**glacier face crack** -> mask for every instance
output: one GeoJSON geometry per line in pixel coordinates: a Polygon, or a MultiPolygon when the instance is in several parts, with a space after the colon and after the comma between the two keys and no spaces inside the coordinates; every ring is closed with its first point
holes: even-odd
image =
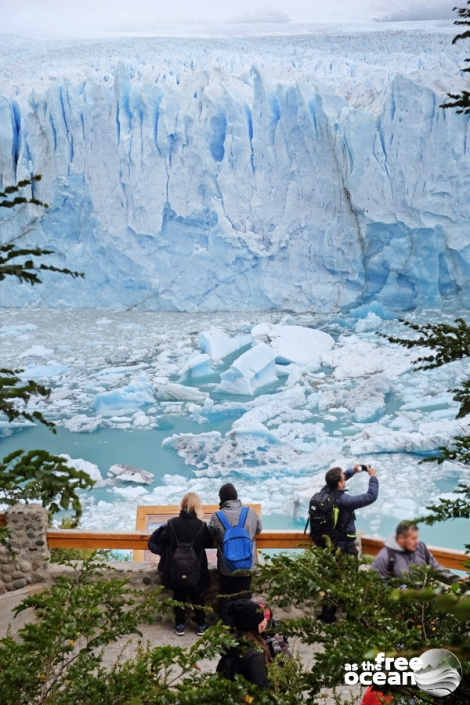
{"type": "Polygon", "coordinates": [[[71,42],[66,46],[2,37],[0,95],[0,186],[40,173],[44,179],[35,186],[35,196],[51,205],[49,212],[23,207],[14,218],[0,213],[1,241],[55,247],[60,265],[86,272],[85,280],[70,282],[48,274],[47,285],[31,291],[15,282],[3,283],[2,305],[21,305],[181,311],[253,310],[332,311],[375,301],[400,311],[439,306],[446,301],[469,307],[468,281],[470,269],[468,117],[441,110],[443,77],[458,73],[460,55],[451,45],[452,23],[432,23],[424,29],[409,28],[390,36],[376,29],[289,37],[198,40],[154,39],[71,42]],[[445,53],[436,38],[448,45],[445,53]],[[28,60],[21,66],[22,50],[28,60]]]}

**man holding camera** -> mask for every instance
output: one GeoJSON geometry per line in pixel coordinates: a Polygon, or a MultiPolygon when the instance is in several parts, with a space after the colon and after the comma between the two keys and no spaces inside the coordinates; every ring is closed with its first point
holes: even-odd
{"type": "Polygon", "coordinates": [[[339,467],[332,468],[326,473],[325,478],[326,485],[324,489],[337,497],[335,503],[338,510],[336,525],[337,540],[336,545],[344,552],[351,555],[358,555],[356,544],[355,510],[369,505],[376,501],[379,487],[376,470],[370,466],[357,463],[345,472],[339,467]],[[356,474],[363,471],[369,474],[369,484],[367,492],[359,495],[347,495],[346,482],[356,474]]]}
{"type": "MultiPolygon", "coordinates": [[[[334,544],[345,553],[350,555],[359,556],[356,544],[355,510],[369,505],[376,501],[378,494],[378,482],[376,470],[369,466],[357,463],[345,472],[339,467],[331,468],[325,475],[326,484],[321,492],[333,496],[336,514],[334,544]],[[346,482],[356,474],[363,471],[369,474],[369,485],[366,493],[351,496],[347,494],[346,482]]],[[[323,604],[322,612],[318,619],[323,622],[328,624],[336,621],[336,607],[323,604]]]]}

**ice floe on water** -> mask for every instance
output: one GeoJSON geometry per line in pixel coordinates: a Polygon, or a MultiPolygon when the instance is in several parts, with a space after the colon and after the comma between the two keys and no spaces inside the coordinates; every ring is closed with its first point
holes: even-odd
{"type": "MultiPolygon", "coordinates": [[[[102,314],[92,311],[0,310],[1,367],[22,368],[21,379],[34,379],[52,386],[49,399],[34,398],[28,411],[38,410],[73,437],[73,453],[63,457],[98,480],[95,488],[84,497],[83,527],[99,529],[134,528],[137,504],[175,504],[188,489],[198,492],[206,502],[216,502],[219,484],[229,480],[235,482],[244,501],[261,501],[264,516],[274,515],[278,526],[293,526],[305,517],[308,499],[331,465],[349,466],[359,459],[377,467],[380,483],[379,501],[360,512],[359,525],[370,533],[383,534],[398,520],[418,514],[432,501],[451,492],[459,478],[469,477],[469,469],[455,462],[418,464],[440,445],[449,445],[455,435],[468,433],[469,418],[456,419],[458,407],[449,390],[470,375],[470,361],[455,362],[433,370],[417,371],[412,362],[422,353],[392,345],[377,333],[408,336],[410,332],[385,307],[372,304],[340,316],[264,314],[199,314],[127,312],[102,314]],[[98,460],[101,434],[108,430],[123,432],[129,449],[148,438],[150,463],[120,459],[111,463],[98,460]]],[[[0,421],[1,443],[22,447],[22,429],[31,428],[31,423],[0,421]]],[[[444,314],[430,311],[409,316],[416,323],[452,319],[444,314]]],[[[359,476],[351,480],[351,493],[364,491],[368,478],[359,476]]],[[[43,448],[49,440],[45,430],[43,448]]]]}

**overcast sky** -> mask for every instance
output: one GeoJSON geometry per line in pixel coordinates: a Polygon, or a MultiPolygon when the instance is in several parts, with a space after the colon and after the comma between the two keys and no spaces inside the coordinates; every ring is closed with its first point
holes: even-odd
{"type": "Polygon", "coordinates": [[[294,22],[362,22],[377,18],[392,20],[456,18],[452,10],[455,4],[466,5],[465,0],[414,0],[325,0],[231,0],[145,0],[17,0],[0,0],[0,32],[3,25],[37,22],[59,27],[64,24],[89,22],[90,24],[111,25],[142,22],[197,21],[227,22],[235,18],[259,21],[277,16],[289,18],[294,22]]]}

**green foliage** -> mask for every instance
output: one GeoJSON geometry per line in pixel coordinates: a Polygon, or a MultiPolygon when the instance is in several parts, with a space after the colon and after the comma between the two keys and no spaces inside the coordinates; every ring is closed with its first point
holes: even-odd
{"type": "MultiPolygon", "coordinates": [[[[466,114],[470,113],[470,91],[462,90],[461,94],[448,94],[448,98],[452,98],[453,102],[449,102],[442,105],[439,107],[448,108],[456,108],[458,113],[462,113],[466,114]]],[[[454,22],[455,25],[470,25],[470,9],[464,8],[454,8],[460,19],[454,22]]],[[[470,38],[470,32],[468,30],[455,36],[452,43],[454,44],[461,39],[466,39],[470,38]]],[[[462,72],[470,72],[470,67],[462,68],[462,72]]],[[[470,62],[470,58],[464,59],[465,63],[470,62]]],[[[467,0],[467,5],[470,5],[470,0],[467,0]]]]}
{"type": "Polygon", "coordinates": [[[12,198],[13,194],[17,193],[22,189],[28,186],[34,186],[34,182],[38,182],[42,179],[41,175],[36,175],[30,179],[23,180],[14,185],[5,188],[4,191],[0,191],[0,198],[7,199],[0,201],[0,207],[11,208],[26,203],[31,203],[35,205],[41,206],[47,209],[49,204],[44,203],[33,197],[33,198],[28,199],[22,196],[12,198]]]}
{"type": "Polygon", "coordinates": [[[453,400],[460,403],[460,408],[456,418],[462,418],[469,414],[470,414],[470,380],[465,380],[460,387],[450,390],[454,392],[453,400]]]}
{"type": "Polygon", "coordinates": [[[302,693],[304,685],[304,671],[302,662],[298,653],[294,652],[291,658],[284,653],[279,654],[268,667],[268,677],[272,688],[275,694],[282,696],[286,702],[296,705],[302,698],[302,693]]]}
{"type": "Polygon", "coordinates": [[[38,421],[47,426],[55,433],[54,424],[46,420],[41,413],[36,411],[31,413],[26,410],[27,405],[32,396],[40,396],[47,398],[50,394],[50,389],[38,384],[32,380],[25,382],[17,375],[24,370],[11,370],[3,368],[0,371],[0,412],[6,415],[10,422],[16,419],[22,418],[31,421],[38,421]]]}
{"type": "Polygon", "coordinates": [[[426,506],[426,509],[432,513],[415,521],[430,525],[447,520],[458,518],[470,519],[470,485],[461,483],[454,491],[455,494],[463,496],[462,498],[458,497],[450,499],[446,499],[440,498],[436,504],[426,506]]]}
{"type": "Polygon", "coordinates": [[[457,436],[453,438],[451,447],[441,446],[438,447],[438,453],[427,457],[421,460],[419,464],[436,461],[438,464],[442,464],[446,460],[453,461],[457,461],[467,465],[470,464],[470,436],[457,436]]]}
{"type": "MultiPolygon", "coordinates": [[[[283,633],[301,638],[305,643],[322,645],[324,649],[317,654],[311,671],[305,679],[305,689],[309,691],[310,702],[319,702],[318,693],[322,687],[334,688],[344,682],[344,663],[358,663],[382,651],[390,656],[403,655],[409,657],[422,654],[428,648],[448,648],[459,657],[469,678],[470,630],[468,607],[469,598],[465,596],[465,586],[458,584],[447,589],[440,581],[439,573],[425,567],[412,570],[407,576],[393,582],[395,587],[406,585],[408,590],[394,590],[383,584],[375,571],[361,569],[354,558],[335,551],[312,548],[294,557],[285,554],[267,558],[260,570],[258,586],[272,603],[310,606],[311,613],[302,618],[287,620],[283,623],[283,633]],[[317,620],[314,610],[324,604],[336,606],[347,617],[327,626],[317,620]]],[[[393,686],[393,703],[409,703],[410,693],[408,688],[393,686]]],[[[451,704],[462,705],[470,701],[470,690],[461,686],[451,704]]],[[[429,697],[413,689],[414,704],[433,702],[429,697]]]]}
{"type": "Polygon", "coordinates": [[[139,634],[138,624],[151,620],[156,611],[160,612],[174,605],[172,600],[161,601],[158,590],[151,593],[129,590],[126,580],[114,579],[107,582],[100,577],[100,570],[105,566],[86,560],[81,570],[71,577],[59,577],[51,589],[25,599],[17,609],[17,614],[31,607],[39,619],[20,628],[17,639],[8,636],[0,641],[0,689],[3,705],[74,705],[89,703],[104,705],[193,705],[200,703],[217,705],[253,702],[260,705],[284,705],[288,703],[272,693],[259,693],[256,688],[238,678],[233,684],[212,673],[202,673],[198,665],[202,660],[215,658],[226,648],[235,645],[234,639],[221,624],[211,628],[188,649],[175,646],[160,646],[140,645],[134,658],[125,661],[122,654],[127,642],[111,665],[105,652],[107,645],[131,634],[139,634]]]}
{"type": "Polygon", "coordinates": [[[0,281],[6,278],[6,276],[16,276],[19,281],[29,283],[32,285],[43,282],[36,273],[41,270],[46,270],[70,275],[75,278],[80,277],[85,277],[83,273],[70,270],[66,268],[59,268],[41,263],[39,265],[30,259],[19,263],[11,260],[20,257],[26,257],[33,256],[40,257],[54,254],[54,251],[40,248],[18,248],[12,244],[0,245],[0,281]]]}
{"type": "Polygon", "coordinates": [[[2,501],[7,504],[12,505],[21,502],[39,501],[53,513],[71,507],[76,518],[80,517],[82,511],[77,489],[89,489],[94,485],[94,481],[83,471],[67,466],[64,458],[52,455],[45,451],[37,450],[26,452],[19,450],[7,455],[0,464],[0,490],[3,494],[2,501]]]}
{"type": "Polygon", "coordinates": [[[431,369],[456,360],[470,356],[470,327],[461,317],[454,320],[455,325],[445,324],[428,324],[421,326],[399,318],[404,325],[421,334],[421,337],[414,339],[406,339],[380,334],[392,343],[399,344],[409,349],[417,347],[427,347],[437,351],[436,353],[425,357],[420,357],[412,363],[418,365],[420,369],[431,369]],[[429,363],[424,365],[419,363],[429,363]]]}

